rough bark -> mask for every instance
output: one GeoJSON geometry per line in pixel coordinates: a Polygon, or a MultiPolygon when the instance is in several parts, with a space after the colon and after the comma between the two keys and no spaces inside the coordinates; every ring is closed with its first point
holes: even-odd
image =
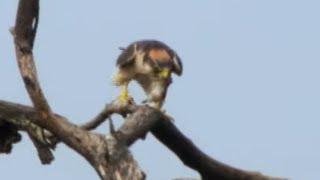
{"type": "MultiPolygon", "coordinates": [[[[121,154],[124,152],[128,152],[127,147],[140,138],[144,138],[149,129],[153,135],[179,157],[182,162],[189,167],[199,172],[203,180],[204,179],[219,179],[260,180],[281,179],[279,178],[274,178],[265,176],[259,173],[244,171],[224,164],[211,158],[194,145],[171,121],[163,120],[164,118],[162,113],[149,107],[130,105],[130,109],[134,109],[131,115],[129,115],[124,123],[115,133],[106,136],[107,142],[105,148],[109,150],[106,154],[107,159],[112,162],[117,162],[114,158],[118,157],[119,158],[127,153],[121,154]],[[120,155],[113,154],[121,152],[120,155]]],[[[18,121],[29,120],[32,122],[38,122],[36,111],[33,108],[4,101],[0,101],[0,119],[15,119],[18,121]]],[[[118,109],[116,104],[111,103],[102,111],[113,109],[114,111],[118,109]]],[[[55,115],[57,118],[66,119],[59,115],[55,115]]],[[[89,123],[96,122],[94,118],[89,123]]],[[[109,117],[107,116],[102,118],[105,119],[109,117]]],[[[93,151],[92,153],[97,153],[93,151]]]]}
{"type": "Polygon", "coordinates": [[[21,138],[19,131],[26,131],[38,151],[39,157],[43,164],[49,164],[54,158],[52,151],[57,143],[64,143],[78,153],[88,161],[96,171],[102,180],[115,180],[113,179],[138,180],[145,179],[145,175],[136,162],[128,149],[134,142],[141,138],[145,138],[146,134],[150,131],[166,146],[173,152],[189,167],[199,172],[203,179],[249,179],[273,179],[260,174],[244,171],[228,166],[213,159],[197,148],[189,139],[184,136],[172,122],[168,121],[168,117],[162,113],[152,108],[145,106],[138,106],[133,103],[123,104],[114,101],[106,106],[98,115],[87,123],[79,126],[72,123],[66,118],[57,114],[54,114],[42,90],[39,82],[33,54],[33,47],[39,20],[39,0],[20,0],[16,20],[15,26],[12,30],[13,35],[18,66],[26,89],[34,107],[27,106],[0,100],[0,153],[10,153],[13,144],[18,142],[21,138]],[[120,128],[116,130],[112,129],[111,134],[105,135],[89,131],[96,128],[114,113],[122,114],[126,119],[120,128]]]}
{"type": "MultiPolygon", "coordinates": [[[[17,14],[15,27],[13,32],[17,61],[22,79],[35,109],[36,114],[33,123],[36,124],[42,128],[49,131],[61,141],[80,154],[94,167],[102,179],[115,179],[121,177],[125,179],[129,177],[137,177],[137,179],[143,179],[143,173],[139,168],[125,146],[121,146],[122,142],[117,141],[112,138],[105,138],[104,135],[91,133],[71,123],[64,118],[58,117],[53,114],[50,106],[45,97],[38,80],[37,72],[32,51],[38,23],[39,15],[39,0],[20,0],[17,14]],[[116,146],[120,151],[110,151],[116,146]],[[109,165],[110,159],[113,160],[113,166],[109,165]],[[121,156],[115,156],[121,152],[121,156]],[[106,158],[110,155],[109,157],[117,157],[115,158],[106,158]],[[109,152],[113,152],[111,156],[109,152]],[[109,141],[114,143],[108,143],[109,141]]],[[[39,153],[44,153],[43,149],[37,145],[39,153]]],[[[37,144],[37,141],[33,141],[37,144]]]]}
{"type": "MultiPolygon", "coordinates": [[[[141,137],[138,132],[133,134],[138,134],[135,139],[127,137],[132,135],[124,128],[121,128],[114,133],[120,136],[114,134],[106,135],[99,134],[90,132],[83,129],[79,126],[70,123],[65,117],[54,114],[54,118],[56,118],[60,124],[70,131],[72,137],[70,141],[72,143],[78,143],[82,149],[73,149],[77,152],[89,161],[89,162],[95,169],[102,179],[112,180],[120,177],[123,179],[144,179],[145,175],[133,158],[126,144],[128,144],[126,140],[129,139],[134,141],[141,137]]],[[[35,124],[42,120],[35,109],[31,107],[0,100],[0,123],[2,124],[7,122],[11,123],[16,127],[20,127],[20,130],[27,131],[36,131],[35,124]],[[30,128],[25,128],[25,126],[33,126],[30,128]]],[[[142,116],[142,121],[147,121],[150,117],[145,115],[144,108],[135,112],[129,117],[139,117],[134,119],[136,121],[140,121],[142,116]]],[[[110,109],[116,110],[117,104],[110,104],[110,109]]],[[[146,134],[149,129],[144,130],[140,129],[139,130],[142,134],[146,134]]],[[[60,135],[52,134],[50,135],[59,138],[60,135]]],[[[124,124],[125,128],[129,126],[124,124]]],[[[48,142],[48,146],[50,147],[50,142],[48,142]]],[[[63,140],[60,141],[66,144],[63,140]]],[[[52,138],[51,136],[48,141],[52,138]]]]}

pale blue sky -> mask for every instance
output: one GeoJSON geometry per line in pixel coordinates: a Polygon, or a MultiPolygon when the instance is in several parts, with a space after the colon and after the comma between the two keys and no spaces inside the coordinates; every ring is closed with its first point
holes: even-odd
{"type": "MultiPolygon", "coordinates": [[[[43,1],[41,3],[41,13],[39,29],[34,51],[42,85],[52,106],[55,111],[66,116],[75,123],[81,123],[93,117],[105,104],[115,97],[118,91],[111,84],[110,77],[115,69],[115,60],[119,53],[118,47],[140,39],[157,39],[165,42],[178,52],[184,63],[184,75],[180,78],[175,78],[167,98],[166,109],[176,120],[176,125],[204,151],[216,159],[237,167],[249,170],[257,170],[269,175],[289,177],[296,180],[319,180],[320,144],[320,87],[319,83],[320,69],[320,2],[315,0],[204,0],[200,1],[180,0],[172,1],[168,0],[156,1],[145,0],[131,1],[104,1],[65,0],[43,1]]],[[[56,160],[49,167],[41,165],[29,140],[25,137],[23,143],[16,145],[11,155],[0,157],[1,179],[44,179],[49,180],[64,179],[68,180],[75,179],[83,180],[98,179],[94,171],[80,156],[60,144],[55,153],[56,160]]],[[[0,0],[0,99],[26,104],[30,103],[19,76],[15,60],[12,38],[8,31],[9,27],[13,25],[17,6],[17,0],[0,0]]],[[[139,141],[131,148],[138,162],[152,180],[165,180],[183,176],[198,177],[196,173],[186,167],[170,152],[149,134],[147,141],[139,141]]],[[[141,89],[134,85],[129,90],[140,101],[143,97],[141,89]]],[[[117,119],[118,125],[123,120],[117,119]]],[[[106,131],[104,126],[100,131],[106,131]]]]}

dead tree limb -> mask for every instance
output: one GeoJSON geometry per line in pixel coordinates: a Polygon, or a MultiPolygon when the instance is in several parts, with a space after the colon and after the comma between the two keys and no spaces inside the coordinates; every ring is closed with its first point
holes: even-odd
{"type": "MultiPolygon", "coordinates": [[[[117,146],[124,146],[126,147],[138,139],[144,137],[149,130],[151,130],[152,134],[180,158],[182,162],[191,168],[199,172],[203,179],[228,179],[251,180],[264,180],[281,179],[279,178],[273,178],[265,176],[259,173],[244,171],[224,164],[211,158],[195,146],[188,138],[183,135],[175,125],[171,122],[163,119],[163,114],[149,107],[143,106],[135,106],[135,111],[130,115],[128,117],[124,124],[117,130],[113,136],[106,136],[113,140],[106,144],[110,145],[114,142],[119,142],[117,146]]],[[[14,118],[18,120],[28,119],[33,122],[38,122],[36,112],[33,108],[0,100],[0,118],[5,119],[10,119],[14,118]]],[[[114,148],[109,148],[110,154],[106,157],[111,158],[118,157],[111,155],[112,151],[118,150],[114,148]]],[[[66,119],[59,115],[55,115],[57,118],[66,119]]],[[[112,104],[109,104],[110,109],[113,109],[112,104]]]]}
{"type": "Polygon", "coordinates": [[[180,160],[187,166],[199,172],[203,180],[222,179],[227,179],[234,180],[232,179],[241,180],[271,180],[282,179],[280,178],[274,178],[265,176],[257,172],[253,172],[245,171],[229,166],[211,158],[211,157],[204,153],[197,147],[171,122],[162,120],[157,123],[151,131],[153,135],[179,157],[180,160]]]}
{"type": "MultiPolygon", "coordinates": [[[[126,128],[122,128],[119,132],[116,131],[117,136],[111,135],[104,135],[90,132],[70,123],[65,117],[55,114],[54,116],[62,126],[69,126],[70,130],[73,133],[71,139],[75,139],[75,143],[86,145],[80,152],[76,151],[86,158],[95,169],[99,175],[104,180],[112,180],[120,177],[123,179],[135,179],[139,180],[145,178],[145,174],[140,169],[137,163],[133,158],[128,148],[126,139],[134,141],[141,137],[138,134],[135,139],[131,139],[127,136],[131,136],[131,135],[126,128]],[[83,155],[82,152],[89,153],[83,155]]],[[[13,122],[17,123],[26,121],[30,121],[30,124],[37,124],[41,119],[35,109],[31,107],[0,100],[0,123],[5,122],[13,122]]],[[[143,111],[145,111],[142,107],[141,110],[134,112],[131,117],[138,117],[134,119],[139,124],[140,119],[145,122],[151,117],[143,111]]],[[[138,131],[145,135],[150,129],[140,130],[138,131]]],[[[116,104],[113,106],[109,105],[112,109],[116,109],[116,104]]],[[[129,125],[123,125],[126,127],[129,125]]]]}
{"type": "Polygon", "coordinates": [[[19,136],[18,131],[24,131],[28,133],[37,149],[42,163],[50,163],[53,159],[52,151],[57,143],[62,142],[84,157],[92,166],[96,171],[102,180],[126,179],[135,180],[145,179],[145,175],[127,148],[137,140],[145,137],[147,133],[151,130],[154,135],[171,150],[188,166],[198,171],[204,179],[271,179],[260,174],[251,173],[233,168],[214,160],[202,152],[173,125],[164,114],[152,108],[145,106],[138,106],[134,104],[120,105],[115,101],[105,107],[105,109],[92,120],[81,126],[75,125],[61,115],[54,114],[42,90],[39,82],[33,54],[33,48],[39,20],[39,0],[20,0],[15,25],[12,31],[13,35],[18,66],[26,89],[32,102],[33,107],[26,106],[0,100],[0,131],[1,136],[0,139],[0,152],[10,152],[12,144],[19,141],[19,136]],[[110,117],[114,112],[128,117],[121,127],[110,135],[105,135],[88,131],[100,125],[106,118],[110,117]]]}
{"type": "Polygon", "coordinates": [[[105,136],[98,134],[90,133],[75,125],[63,118],[54,116],[39,83],[32,50],[37,29],[39,14],[39,0],[20,0],[16,20],[16,22],[13,33],[17,60],[19,67],[20,73],[31,100],[35,109],[37,118],[34,118],[34,123],[54,134],[57,138],[83,156],[95,169],[101,178],[102,179],[114,179],[117,177],[129,178],[126,176],[133,177],[137,177],[137,179],[143,179],[144,176],[142,171],[138,167],[130,154],[125,147],[122,147],[121,156],[113,156],[117,157],[117,161],[112,161],[115,166],[110,166],[110,162],[107,155],[110,154],[110,144],[114,147],[121,143],[113,139],[114,143],[108,143],[112,138],[106,139],[105,136]],[[130,168],[130,173],[126,172],[130,168]]]}

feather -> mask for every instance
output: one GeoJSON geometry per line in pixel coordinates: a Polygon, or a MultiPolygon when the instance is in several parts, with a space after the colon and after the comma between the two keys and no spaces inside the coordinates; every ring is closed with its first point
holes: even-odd
{"type": "Polygon", "coordinates": [[[127,47],[128,48],[124,48],[123,47],[122,52],[119,56],[117,60],[117,66],[122,67],[126,66],[133,63],[134,61],[136,50],[136,45],[134,44],[132,44],[127,47]]]}

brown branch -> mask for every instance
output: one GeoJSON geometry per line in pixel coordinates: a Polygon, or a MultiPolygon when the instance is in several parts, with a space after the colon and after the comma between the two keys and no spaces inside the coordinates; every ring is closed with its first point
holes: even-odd
{"type": "MultiPolygon", "coordinates": [[[[93,118],[93,119],[82,125],[81,124],[81,128],[88,130],[92,130],[96,128],[108,118],[114,113],[125,114],[129,113],[129,108],[127,108],[127,109],[122,106],[118,106],[120,105],[115,101],[114,101],[111,103],[106,105],[100,113],[93,118]],[[126,111],[128,112],[125,112],[126,111]]],[[[132,106],[127,106],[130,107],[132,108],[132,106]]]]}
{"type": "Polygon", "coordinates": [[[137,139],[144,139],[146,135],[149,131],[151,129],[160,121],[163,116],[164,115],[160,112],[154,109],[150,108],[146,106],[137,106],[136,109],[133,114],[129,115],[126,119],[122,126],[116,131],[115,136],[120,142],[124,142],[127,146],[129,146],[134,143],[137,139]]]}
{"type": "MultiPolygon", "coordinates": [[[[13,118],[11,119],[0,119],[0,137],[1,135],[0,142],[0,149],[8,150],[10,150],[6,153],[9,153],[11,149],[11,144],[15,143],[15,137],[20,137],[18,131],[25,131],[29,136],[38,152],[39,157],[43,165],[44,164],[50,164],[53,159],[54,159],[53,155],[51,151],[55,148],[55,144],[50,143],[51,139],[47,138],[52,136],[45,136],[46,133],[52,135],[50,132],[46,131],[37,125],[25,119],[20,119],[18,120],[13,118]]],[[[0,150],[0,153],[4,151],[0,150]]]]}
{"type": "MultiPolygon", "coordinates": [[[[146,178],[144,174],[140,169],[138,165],[127,148],[125,140],[127,136],[121,136],[119,139],[114,137],[113,135],[107,135],[107,136],[89,132],[84,130],[79,127],[68,122],[68,121],[65,117],[55,114],[54,118],[58,119],[60,123],[64,126],[69,126],[71,132],[73,133],[71,139],[73,143],[83,144],[84,145],[79,152],[76,148],[75,150],[88,160],[95,169],[99,175],[103,180],[115,179],[115,177],[121,177],[124,179],[136,179],[138,180],[146,178]]],[[[0,119],[12,120],[13,119],[16,121],[23,121],[27,120],[35,124],[36,124],[40,121],[40,117],[37,115],[37,111],[31,107],[9,102],[0,100],[0,119]]],[[[133,116],[139,117],[143,117],[143,111],[136,111],[137,115],[133,114],[133,116]]],[[[115,103],[113,108],[110,104],[110,108],[116,109],[117,105],[115,103]]],[[[138,121],[141,119],[136,119],[134,120],[138,121]]],[[[121,133],[116,132],[117,135],[121,133]]],[[[147,115],[146,118],[150,118],[147,115]]],[[[149,131],[146,128],[145,131],[149,131]]],[[[138,139],[139,137],[135,138],[138,139]]]]}
{"type": "MultiPolygon", "coordinates": [[[[139,180],[145,178],[144,174],[140,169],[127,148],[138,139],[144,137],[151,128],[154,135],[170,149],[188,166],[198,171],[201,175],[203,179],[270,179],[264,176],[236,169],[223,164],[211,158],[202,152],[188,139],[169,121],[161,120],[168,119],[165,115],[151,108],[144,106],[129,105],[124,107],[115,102],[105,108],[98,116],[88,123],[82,126],[78,126],[69,122],[66,118],[53,114],[39,83],[32,50],[39,20],[39,0],[20,0],[17,14],[16,23],[13,31],[17,60],[21,76],[34,107],[33,108],[3,101],[0,101],[0,121],[16,120],[21,121],[26,119],[34,124],[43,128],[42,132],[49,131],[53,137],[69,146],[84,157],[93,166],[102,180],[125,179],[139,180]],[[94,129],[113,113],[127,114],[129,112],[131,113],[120,129],[113,134],[105,136],[100,134],[90,133],[85,129],[94,129]]],[[[49,156],[41,156],[49,152],[41,146],[38,141],[41,137],[37,139],[33,139],[43,161],[50,161],[49,156]]],[[[31,133],[34,130],[26,130],[31,133]]]]}
{"type": "Polygon", "coordinates": [[[82,128],[86,130],[92,130],[96,128],[102,124],[105,120],[109,118],[112,114],[116,113],[121,115],[126,118],[127,114],[134,112],[138,107],[135,103],[133,99],[129,101],[128,104],[124,104],[120,103],[117,101],[116,100],[111,102],[110,104],[105,105],[105,106],[98,115],[97,115],[92,119],[86,123],[80,126],[82,128]]]}
{"type": "Polygon", "coordinates": [[[17,60],[22,78],[31,100],[34,106],[39,117],[36,123],[37,124],[55,134],[60,139],[68,145],[83,155],[90,152],[84,152],[84,144],[78,143],[76,138],[83,138],[81,137],[76,137],[70,136],[75,132],[80,131],[83,137],[84,133],[80,130],[75,128],[75,126],[67,122],[60,119],[55,118],[52,114],[51,109],[42,91],[38,80],[36,68],[32,51],[33,46],[36,33],[35,34],[37,26],[33,25],[38,23],[39,5],[39,0],[20,0],[17,15],[16,22],[14,30],[14,38],[17,60]]]}
{"type": "Polygon", "coordinates": [[[37,137],[35,137],[29,132],[28,134],[30,139],[31,139],[33,143],[37,150],[38,154],[39,157],[42,164],[49,164],[54,160],[54,156],[53,155],[50,148],[52,147],[47,144],[42,143],[44,142],[39,141],[37,137]]]}
{"type": "Polygon", "coordinates": [[[59,139],[63,140],[66,144],[82,153],[85,153],[82,151],[84,144],[75,143],[77,139],[71,138],[67,138],[74,133],[70,130],[74,130],[73,125],[69,123],[56,118],[52,113],[51,109],[46,99],[38,81],[38,78],[32,50],[37,29],[39,13],[39,0],[20,0],[13,35],[14,33],[14,38],[17,60],[19,67],[20,73],[30,98],[34,106],[39,117],[37,124],[55,134],[59,139]]]}
{"type": "Polygon", "coordinates": [[[184,135],[181,132],[172,122],[163,120],[158,122],[156,126],[152,130],[152,134],[161,142],[166,146],[179,157],[182,162],[187,166],[199,172],[203,180],[207,180],[218,179],[225,180],[223,179],[232,180],[270,180],[281,179],[279,178],[273,178],[265,176],[259,173],[245,171],[229,166],[218,161],[213,159],[204,153],[198,148],[184,135]]]}
{"type": "MultiPolygon", "coordinates": [[[[57,133],[60,127],[55,119],[54,121],[51,111],[51,109],[41,89],[38,79],[37,72],[32,51],[33,47],[39,20],[39,0],[20,0],[18,9],[17,14],[15,26],[12,31],[14,38],[16,54],[18,64],[20,72],[22,78],[31,100],[40,118],[39,120],[40,126],[53,132],[57,133]]],[[[37,144],[36,147],[41,147],[36,141],[32,141],[37,144]]],[[[46,151],[39,150],[39,152],[44,152],[46,151]]],[[[67,135],[63,133],[60,136],[67,135]]]]}
{"type": "Polygon", "coordinates": [[[81,126],[82,128],[87,130],[91,130],[95,129],[102,123],[113,113],[111,109],[110,108],[110,104],[106,105],[102,111],[95,117],[93,119],[82,125],[81,126]]]}
{"type": "MultiPolygon", "coordinates": [[[[158,139],[181,159],[181,161],[189,167],[199,172],[203,179],[223,179],[256,180],[264,180],[281,179],[279,178],[273,178],[265,176],[259,173],[250,172],[231,167],[213,159],[204,153],[199,149],[186,137],[179,131],[171,121],[163,120],[163,114],[156,110],[145,106],[135,106],[135,111],[131,114],[120,128],[115,132],[114,136],[107,135],[107,144],[101,139],[95,142],[98,144],[103,144],[107,147],[108,151],[104,153],[94,151],[91,153],[97,153],[98,157],[102,154],[107,158],[110,166],[110,162],[119,162],[119,157],[126,156],[121,153],[128,152],[126,149],[127,145],[130,145],[138,139],[144,137],[150,128],[152,133],[158,139]],[[121,155],[114,153],[116,152],[120,153],[121,155]],[[109,145],[114,143],[114,146],[109,145]],[[120,149],[125,149],[122,151],[118,149],[120,149]]],[[[3,101],[0,100],[0,118],[6,118],[8,119],[13,118],[30,119],[30,121],[37,122],[34,118],[38,118],[34,109],[30,107],[24,106],[3,101]]],[[[56,114],[57,118],[64,118],[56,114]]],[[[112,109],[112,103],[108,106],[112,109]]]]}
{"type": "Polygon", "coordinates": [[[39,111],[39,115],[44,119],[48,119],[51,112],[50,107],[42,91],[38,81],[37,72],[33,56],[32,50],[34,43],[35,38],[38,25],[39,11],[39,0],[20,0],[18,9],[14,31],[14,38],[17,60],[19,67],[20,73],[23,80],[26,88],[31,99],[35,107],[39,111]]]}
{"type": "MultiPolygon", "coordinates": [[[[129,178],[126,176],[136,175],[137,179],[142,179],[143,174],[128,151],[125,151],[126,147],[119,146],[117,141],[110,138],[106,139],[103,135],[90,133],[71,123],[64,118],[55,116],[52,112],[39,83],[32,50],[37,29],[39,13],[39,0],[20,0],[17,14],[15,27],[13,32],[15,45],[16,55],[20,73],[30,98],[35,108],[35,114],[28,114],[33,117],[27,118],[33,121],[32,122],[49,131],[61,141],[82,155],[95,169],[101,178],[102,179],[115,179],[115,177],[120,177],[129,178]],[[112,166],[109,165],[110,161],[106,157],[111,152],[117,152],[115,153],[111,153],[112,155],[116,154],[116,160],[112,161],[114,165],[112,166]],[[119,147],[118,149],[123,151],[111,151],[109,150],[115,147],[119,147]],[[130,173],[123,171],[126,170],[131,169],[130,173]],[[118,152],[126,152],[120,154],[118,152]]],[[[22,106],[17,105],[21,116],[26,115],[22,106]]],[[[17,112],[11,111],[12,118],[17,118],[17,112]]],[[[15,108],[16,105],[11,104],[11,108],[15,108]]],[[[8,117],[4,117],[4,119],[11,119],[8,117]]],[[[4,107],[5,110],[9,107],[4,107]]]]}

